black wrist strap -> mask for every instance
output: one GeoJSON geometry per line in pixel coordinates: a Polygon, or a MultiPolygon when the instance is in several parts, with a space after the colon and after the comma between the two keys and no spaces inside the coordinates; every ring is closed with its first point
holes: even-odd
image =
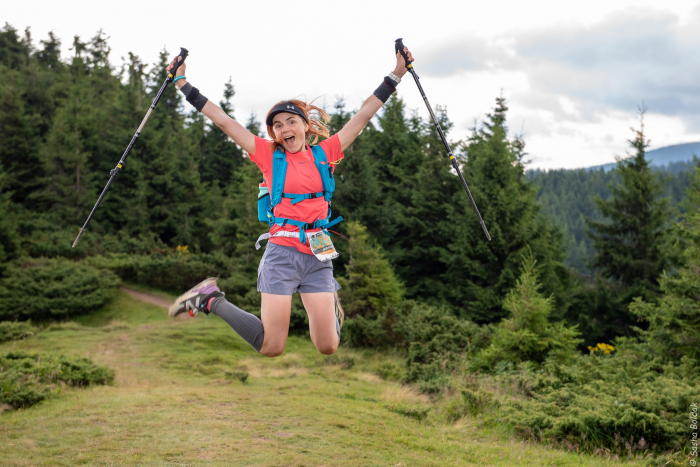
{"type": "Polygon", "coordinates": [[[396,82],[387,76],[384,79],[384,80],[374,92],[373,94],[385,104],[388,99],[395,91],[396,82]]]}
{"type": "Polygon", "coordinates": [[[185,85],[180,88],[180,90],[185,96],[187,98],[191,92],[193,88],[193,87],[188,81],[185,85]]]}
{"type": "Polygon", "coordinates": [[[201,112],[204,106],[208,101],[208,100],[204,95],[199,92],[198,88],[194,87],[190,83],[186,83],[181,89],[181,90],[186,97],[187,102],[194,106],[197,111],[201,112]]]}

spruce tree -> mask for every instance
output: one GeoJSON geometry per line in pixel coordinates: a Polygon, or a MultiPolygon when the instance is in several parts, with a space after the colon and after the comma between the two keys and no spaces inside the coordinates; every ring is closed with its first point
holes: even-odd
{"type": "MultiPolygon", "coordinates": [[[[199,168],[202,182],[206,183],[213,187],[224,189],[231,181],[235,171],[243,162],[241,149],[220,129],[209,120],[206,125],[206,129],[200,142],[201,158],[199,162],[199,168]]],[[[224,99],[218,103],[223,111],[233,118],[234,109],[230,99],[236,94],[230,78],[224,89],[224,99]]]]}
{"type": "MultiPolygon", "coordinates": [[[[344,159],[335,166],[334,174],[336,186],[332,201],[333,214],[342,216],[347,222],[356,221],[366,226],[373,237],[383,243],[381,223],[383,206],[386,200],[382,195],[378,172],[378,163],[372,151],[372,144],[370,134],[376,131],[371,121],[354,142],[344,152],[344,159]]],[[[345,102],[339,98],[334,105],[334,111],[331,116],[330,129],[331,134],[337,133],[350,120],[352,113],[345,111],[345,102]]],[[[334,267],[338,274],[342,274],[349,257],[346,253],[350,247],[342,237],[334,237],[334,242],[340,253],[340,257],[334,261],[334,267]]],[[[346,225],[344,221],[333,229],[342,232],[346,232],[346,225]]]]}
{"type": "Polygon", "coordinates": [[[9,68],[18,70],[24,67],[28,61],[31,50],[30,36],[27,29],[27,35],[25,35],[25,39],[21,39],[16,29],[7,23],[0,30],[0,63],[9,68]]]}
{"type": "Polygon", "coordinates": [[[41,186],[43,172],[38,152],[40,147],[43,114],[50,114],[50,110],[46,108],[36,109],[36,89],[47,86],[43,79],[38,79],[29,29],[25,30],[25,37],[21,39],[14,28],[7,24],[0,32],[0,72],[3,77],[0,88],[0,160],[8,174],[8,190],[12,191],[12,201],[28,206],[36,203],[35,193],[41,186]]]}
{"type": "Polygon", "coordinates": [[[10,197],[11,193],[8,189],[9,185],[8,181],[9,177],[7,172],[4,171],[0,162],[0,278],[6,269],[6,264],[18,255],[18,239],[15,225],[11,210],[11,204],[10,197]]]}
{"type": "Polygon", "coordinates": [[[536,198],[536,190],[524,176],[524,143],[517,138],[508,140],[506,121],[507,106],[504,98],[498,97],[494,113],[488,115],[482,128],[474,130],[465,147],[465,154],[460,155],[464,175],[493,240],[487,241],[464,189],[457,192],[452,199],[453,210],[450,216],[452,237],[441,240],[447,243],[446,270],[442,277],[445,287],[444,297],[462,316],[480,323],[497,322],[508,313],[500,306],[506,294],[516,283],[520,258],[530,249],[541,268],[540,275],[545,292],[561,294],[568,279],[568,273],[561,263],[564,251],[561,233],[540,213],[536,198]]]}
{"type": "Polygon", "coordinates": [[[658,294],[659,290],[658,278],[668,264],[669,259],[664,248],[668,230],[666,225],[668,217],[668,199],[662,197],[662,181],[650,168],[645,154],[650,142],[645,137],[642,111],[640,130],[634,130],[635,138],[629,141],[631,147],[635,150],[635,154],[628,158],[619,160],[616,169],[621,175],[621,185],[611,188],[613,200],[608,201],[597,198],[596,203],[605,220],[600,222],[588,220],[589,234],[593,240],[596,253],[590,265],[602,273],[604,277],[632,289],[648,298],[658,294]]]}
{"type": "Polygon", "coordinates": [[[666,246],[668,239],[668,199],[663,198],[662,183],[658,175],[650,169],[645,153],[649,143],[644,134],[643,111],[640,111],[641,124],[630,144],[635,153],[628,158],[619,160],[616,169],[620,173],[621,184],[611,188],[613,198],[609,201],[597,198],[596,202],[604,221],[587,220],[589,234],[593,241],[595,253],[591,266],[602,275],[595,289],[580,297],[580,301],[589,308],[584,313],[594,326],[589,329],[582,325],[581,329],[608,340],[620,335],[629,335],[637,318],[627,310],[634,297],[640,297],[649,302],[655,302],[661,291],[658,280],[665,268],[673,263],[666,246]]]}
{"type": "MultiPolygon", "coordinates": [[[[202,207],[204,193],[195,157],[196,147],[188,132],[184,130],[184,116],[179,110],[182,102],[181,93],[173,86],[167,86],[156,109],[149,118],[148,125],[139,139],[142,148],[138,153],[143,162],[141,174],[144,183],[147,221],[151,231],[157,234],[166,243],[172,245],[189,245],[191,251],[196,251],[201,247],[200,234],[207,234],[199,229],[199,224],[204,224],[206,213],[202,207]]],[[[164,71],[172,56],[163,49],[149,76],[148,97],[149,104],[164,81],[165,75],[164,71]]]]}
{"type": "Polygon", "coordinates": [[[77,35],[73,42],[74,56],[63,81],[57,90],[62,96],[42,151],[48,178],[46,186],[51,201],[51,210],[56,213],[65,221],[73,225],[80,225],[89,212],[89,208],[96,198],[97,187],[94,183],[91,159],[100,156],[98,148],[103,140],[99,136],[99,132],[104,123],[104,102],[95,85],[96,81],[87,51],[89,43],[82,42],[77,35]]]}
{"type": "Polygon", "coordinates": [[[3,78],[0,82],[0,143],[0,162],[8,173],[8,190],[12,190],[14,200],[18,202],[27,201],[33,191],[40,187],[40,178],[35,175],[37,170],[41,172],[38,154],[38,142],[35,132],[32,127],[32,119],[28,116],[24,105],[23,78],[22,73],[0,64],[0,74],[3,78]]]}
{"type": "Polygon", "coordinates": [[[347,254],[349,258],[345,271],[345,275],[337,278],[342,287],[339,293],[342,300],[343,307],[347,317],[362,316],[366,318],[376,318],[378,314],[384,312],[387,306],[397,304],[402,300],[404,291],[403,284],[399,281],[385,257],[380,247],[376,246],[369,236],[366,228],[357,221],[351,221],[346,225],[349,247],[347,254]]]}
{"type": "MultiPolygon", "coordinates": [[[[445,148],[432,122],[422,123],[414,116],[411,120],[411,126],[421,135],[419,142],[423,154],[420,165],[415,168],[414,185],[410,191],[411,203],[405,207],[404,223],[408,227],[406,236],[401,244],[403,249],[403,276],[408,284],[409,296],[416,299],[438,302],[446,293],[443,275],[451,257],[450,246],[456,227],[450,220],[455,208],[454,201],[462,196],[463,188],[459,179],[452,171],[452,167],[445,148]]],[[[443,107],[437,106],[435,113],[444,133],[448,134],[452,126],[443,107]]]]}
{"type": "Polygon", "coordinates": [[[630,312],[649,324],[649,328],[645,331],[638,329],[645,341],[650,344],[648,351],[669,360],[679,361],[685,356],[700,363],[700,188],[700,165],[694,168],[694,180],[688,191],[688,198],[685,206],[687,210],[683,220],[676,226],[682,240],[680,244],[684,245],[683,257],[684,265],[674,274],[664,273],[659,279],[662,295],[657,303],[647,301],[637,298],[630,306],[630,312]]]}
{"type": "Polygon", "coordinates": [[[503,301],[503,307],[510,315],[496,326],[490,345],[476,356],[473,363],[475,367],[493,370],[496,365],[513,365],[524,361],[528,361],[540,364],[549,359],[561,362],[570,359],[577,353],[576,346],[581,342],[580,335],[576,327],[568,327],[562,322],[550,323],[549,319],[554,309],[554,296],[547,297],[542,293],[539,281],[539,272],[533,255],[529,251],[527,256],[523,256],[520,276],[515,285],[508,293],[503,301]]]}
{"type": "Polygon", "coordinates": [[[264,137],[261,127],[261,123],[257,120],[257,116],[255,112],[252,112],[247,121],[245,126],[254,136],[264,137]]]}

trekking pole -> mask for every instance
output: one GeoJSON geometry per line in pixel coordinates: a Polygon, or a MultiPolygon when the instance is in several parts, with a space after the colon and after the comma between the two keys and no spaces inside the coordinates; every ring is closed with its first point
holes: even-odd
{"type": "Polygon", "coordinates": [[[99,197],[97,201],[71,247],[75,248],[86,229],[93,216],[117,175],[120,173],[126,158],[130,152],[141,131],[145,125],[151,113],[159,101],[166,88],[173,80],[178,67],[183,64],[188,54],[188,50],[181,47],[180,54],[181,60],[177,61],[174,69],[169,72],[165,80],[153,101],[150,107],[122,156],[115,168],[110,171],[110,178],[99,197]]]}
{"type": "Polygon", "coordinates": [[[477,215],[483,230],[488,240],[491,241],[490,235],[478,209],[470,190],[462,174],[457,161],[453,154],[451,149],[444,134],[419,81],[419,78],[414,69],[412,64],[409,60],[407,55],[404,51],[404,45],[401,37],[395,41],[395,49],[397,53],[401,53],[405,60],[407,69],[413,77],[431,116],[438,133],[447,151],[453,167],[459,176],[463,186],[467,193],[471,202],[473,208],[477,215]]]}

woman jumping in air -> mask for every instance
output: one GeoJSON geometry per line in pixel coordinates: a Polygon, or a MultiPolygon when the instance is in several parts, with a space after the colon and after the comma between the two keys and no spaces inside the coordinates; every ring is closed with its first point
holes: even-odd
{"type": "MultiPolygon", "coordinates": [[[[199,90],[186,81],[184,63],[176,69],[175,84],[185,95],[187,101],[210,119],[248,154],[250,158],[261,170],[265,181],[260,187],[259,210],[260,218],[270,224],[270,232],[260,237],[270,239],[259,265],[257,290],[261,293],[261,320],[227,301],[217,286],[215,277],[205,280],[175,300],[168,311],[171,317],[187,311],[193,316],[198,312],[212,313],[222,318],[259,353],[271,357],[281,355],[285,348],[290,320],[292,295],[298,291],[308,315],[311,339],[320,353],[330,355],[336,351],[340,341],[340,330],[344,316],[335,293],[340,287],[333,277],[332,258],[337,256],[326,229],[338,221],[330,219],[329,201],[335,186],[333,171],[335,164],[343,158],[343,151],[350,146],[365,126],[391,95],[407,70],[405,59],[397,52],[395,68],[363,104],[360,109],[338,133],[330,137],[326,125],[330,118],[322,109],[298,100],[282,101],[271,108],[266,117],[267,132],[272,142],[254,135],[201,94],[199,90]],[[320,136],[328,138],[314,146],[320,136]]],[[[409,61],[413,61],[411,53],[405,48],[409,61]]],[[[176,64],[176,59],[168,67],[169,72],[176,64]]]]}

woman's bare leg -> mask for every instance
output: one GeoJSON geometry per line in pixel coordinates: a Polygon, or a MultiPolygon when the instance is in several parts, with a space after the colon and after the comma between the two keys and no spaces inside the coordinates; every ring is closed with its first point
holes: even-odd
{"type": "MultiPolygon", "coordinates": [[[[330,355],[336,352],[339,342],[335,313],[334,309],[335,303],[334,293],[325,293],[301,293],[301,298],[309,318],[310,336],[318,351],[325,355],[330,355]]],[[[267,340],[267,327],[265,337],[267,340]]]]}
{"type": "Polygon", "coordinates": [[[264,341],[259,353],[266,356],[271,357],[280,356],[283,352],[285,347],[289,329],[292,297],[291,295],[280,295],[261,293],[261,318],[264,330],[264,341]]]}

